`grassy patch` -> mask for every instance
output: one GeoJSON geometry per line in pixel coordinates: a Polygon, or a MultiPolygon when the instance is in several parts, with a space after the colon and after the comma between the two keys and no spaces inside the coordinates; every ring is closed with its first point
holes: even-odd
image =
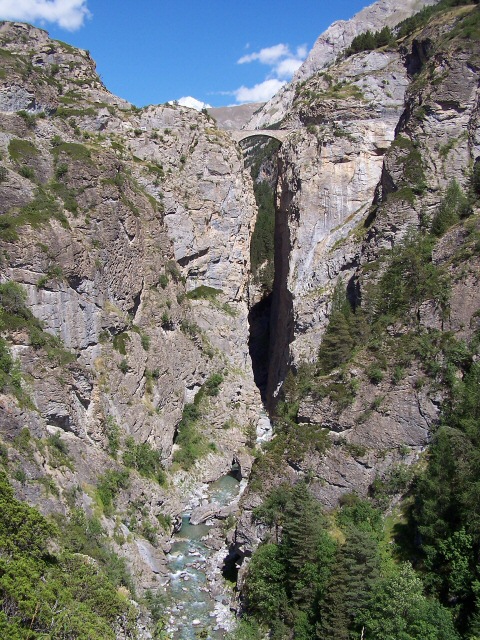
{"type": "Polygon", "coordinates": [[[127,332],[122,332],[117,334],[113,338],[113,348],[121,354],[125,356],[127,352],[126,346],[129,341],[130,343],[130,337],[127,332]]]}
{"type": "Polygon", "coordinates": [[[64,142],[62,141],[54,145],[51,151],[57,161],[61,154],[67,155],[70,159],[90,164],[92,160],[90,150],[84,145],[78,143],[64,142]]]}
{"type": "Polygon", "coordinates": [[[39,186],[36,191],[34,199],[17,211],[12,211],[0,218],[0,238],[8,242],[15,242],[18,238],[18,230],[24,226],[29,225],[35,228],[39,227],[48,223],[52,218],[60,221],[63,226],[67,227],[68,223],[55,198],[44,189],[39,186]]]}
{"type": "Polygon", "coordinates": [[[114,513],[114,505],[116,497],[121,490],[127,488],[129,483],[129,474],[128,470],[108,470],[106,473],[99,477],[96,490],[96,494],[97,500],[102,508],[105,515],[110,516],[114,513]]]}
{"type": "Polygon", "coordinates": [[[126,467],[135,469],[142,476],[156,481],[160,484],[165,484],[166,478],[161,459],[161,452],[151,446],[149,442],[140,443],[136,443],[132,437],[128,437],[125,442],[125,449],[123,455],[123,462],[126,467]]]}
{"type": "MultiPolygon", "coordinates": [[[[42,324],[25,305],[26,295],[22,287],[13,281],[0,284],[0,328],[7,333],[11,333],[19,331],[27,331],[31,345],[35,350],[44,349],[49,359],[60,365],[75,361],[75,355],[66,350],[60,338],[44,331],[42,324]]],[[[15,372],[15,368],[12,363],[9,370],[12,376],[15,372]]],[[[7,359],[3,365],[8,368],[7,359]]]]}
{"type": "Polygon", "coordinates": [[[32,142],[27,140],[17,139],[13,138],[9,143],[8,148],[9,155],[11,159],[15,162],[20,163],[24,162],[27,163],[37,156],[39,155],[39,151],[32,142]]]}
{"type": "Polygon", "coordinates": [[[186,296],[188,299],[195,300],[203,299],[208,300],[215,300],[218,295],[222,293],[222,290],[207,286],[202,285],[198,287],[188,292],[187,292],[186,296]]]}
{"type": "Polygon", "coordinates": [[[70,189],[62,182],[55,180],[49,185],[54,194],[60,198],[63,202],[66,209],[75,215],[78,211],[78,203],[76,197],[76,193],[74,189],[70,189]]]}

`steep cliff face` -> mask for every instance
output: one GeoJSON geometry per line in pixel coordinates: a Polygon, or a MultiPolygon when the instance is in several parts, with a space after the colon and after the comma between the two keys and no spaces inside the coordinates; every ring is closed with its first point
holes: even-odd
{"type": "Polygon", "coordinates": [[[45,32],[22,24],[2,23],[0,30],[1,61],[0,112],[1,181],[2,325],[6,353],[17,360],[22,382],[12,383],[10,367],[1,395],[2,437],[9,451],[10,466],[23,465],[26,472],[16,484],[16,492],[45,511],[69,513],[67,496],[76,491],[74,504],[99,514],[98,487],[107,472],[121,469],[130,454],[130,482],[117,493],[116,519],[104,509],[103,523],[111,534],[121,526],[123,543],[112,543],[131,563],[142,587],[157,586],[166,565],[162,546],[170,536],[170,524],[163,531],[158,522],[171,523],[203,483],[228,473],[235,458],[247,472],[252,458],[245,447],[248,428],[257,424],[262,406],[253,379],[249,355],[246,288],[249,268],[249,242],[256,209],[249,175],[244,170],[240,149],[203,114],[176,106],[158,106],[139,110],[110,94],[103,86],[88,54],[49,39],[45,32]],[[142,464],[131,460],[131,453],[152,451],[168,472],[162,485],[142,476],[142,464]],[[185,406],[195,402],[195,437],[178,431],[185,406]],[[68,453],[68,464],[55,463],[48,437],[68,453]],[[31,434],[28,455],[17,446],[22,429],[31,434]],[[140,499],[134,530],[128,514],[140,499]],[[6,302],[11,293],[17,302],[6,302]],[[47,496],[45,486],[55,487],[47,496]]]}
{"type": "Polygon", "coordinates": [[[406,72],[399,53],[374,51],[349,58],[331,69],[329,74],[319,74],[300,87],[288,119],[299,130],[282,145],[278,209],[288,218],[291,238],[288,265],[287,288],[292,293],[296,327],[292,350],[296,359],[309,359],[316,353],[328,309],[325,303],[329,298],[337,275],[342,272],[344,279],[349,279],[355,267],[357,249],[353,232],[366,219],[373,194],[382,172],[383,157],[394,139],[395,129],[403,109],[404,94],[408,83],[406,72]]]}
{"type": "Polygon", "coordinates": [[[344,493],[370,494],[376,481],[387,482],[397,468],[412,464],[427,445],[441,406],[450,393],[448,380],[464,376],[461,361],[451,357],[454,343],[464,341],[466,353],[475,348],[479,299],[477,290],[478,256],[475,247],[478,208],[474,185],[478,154],[478,41],[475,35],[479,9],[470,5],[437,12],[425,25],[413,26],[408,36],[393,47],[358,53],[341,60],[297,86],[291,109],[284,114],[285,126],[295,128],[281,147],[277,196],[277,232],[282,238],[275,248],[283,265],[283,284],[276,294],[277,315],[271,320],[276,331],[269,389],[277,402],[277,437],[256,466],[235,542],[245,552],[266,534],[261,525],[252,527],[251,513],[271,487],[308,476],[312,493],[326,506],[333,508],[344,493]],[[275,324],[282,314],[291,320],[275,324]],[[452,212],[448,223],[442,223],[447,211],[452,212]]]}

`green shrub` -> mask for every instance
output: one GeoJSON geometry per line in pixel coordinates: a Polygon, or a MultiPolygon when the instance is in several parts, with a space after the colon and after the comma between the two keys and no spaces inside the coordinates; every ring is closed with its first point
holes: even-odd
{"type": "Polygon", "coordinates": [[[27,127],[31,129],[35,127],[36,123],[36,118],[35,114],[30,113],[24,110],[17,111],[17,115],[21,117],[24,121],[27,126],[27,127]]]}
{"type": "Polygon", "coordinates": [[[378,385],[382,381],[384,377],[384,373],[380,367],[375,363],[369,366],[366,373],[371,383],[378,385]]]}
{"type": "Polygon", "coordinates": [[[463,193],[458,183],[454,179],[449,185],[441,202],[436,212],[433,217],[431,229],[432,233],[438,237],[442,236],[449,228],[460,221],[460,219],[466,217],[472,211],[467,198],[463,193]]]}
{"type": "Polygon", "coordinates": [[[105,430],[108,443],[108,447],[107,448],[108,452],[113,458],[117,458],[117,453],[120,446],[120,427],[112,416],[108,416],[104,425],[105,430]]]}
{"type": "Polygon", "coordinates": [[[49,265],[45,274],[39,278],[35,286],[39,289],[44,287],[51,281],[60,281],[64,279],[63,269],[58,265],[49,265]]]}
{"type": "Polygon", "coordinates": [[[162,274],[161,274],[159,278],[159,283],[162,288],[163,289],[165,289],[167,287],[168,283],[168,277],[166,273],[162,274]]]}
{"type": "Polygon", "coordinates": [[[122,333],[115,334],[113,338],[112,345],[113,343],[113,348],[117,351],[122,355],[126,355],[127,351],[126,348],[126,344],[130,341],[130,337],[127,332],[120,332],[122,333]]]}
{"type": "Polygon", "coordinates": [[[0,237],[6,241],[11,242],[18,240],[18,229],[25,225],[29,225],[35,228],[48,223],[53,218],[58,220],[66,227],[68,223],[56,200],[41,187],[37,187],[34,199],[29,203],[20,209],[19,213],[3,215],[0,221],[0,237]]]}
{"type": "Polygon", "coordinates": [[[55,178],[58,180],[64,177],[65,177],[68,172],[68,165],[65,163],[59,163],[55,168],[55,178]]]}
{"type": "Polygon", "coordinates": [[[114,505],[115,499],[120,490],[128,487],[129,481],[129,474],[128,470],[108,470],[107,472],[98,478],[96,493],[104,512],[108,516],[112,516],[114,509],[114,505]]]}
{"type": "Polygon", "coordinates": [[[13,473],[13,478],[19,482],[23,487],[27,482],[27,475],[25,471],[22,467],[18,467],[13,473]]]}
{"type": "Polygon", "coordinates": [[[3,311],[9,314],[19,316],[25,319],[30,319],[32,313],[25,307],[26,297],[26,292],[19,284],[13,281],[9,281],[0,284],[0,305],[3,311]]]}
{"type": "Polygon", "coordinates": [[[203,285],[202,285],[186,293],[186,298],[194,300],[202,299],[211,300],[215,300],[218,295],[222,293],[222,290],[216,289],[215,288],[203,285]]]}
{"type": "Polygon", "coordinates": [[[160,513],[156,515],[156,517],[160,525],[165,532],[170,533],[171,531],[172,523],[172,519],[170,515],[165,515],[160,513]]]}
{"type": "Polygon", "coordinates": [[[211,396],[217,396],[219,393],[219,388],[223,380],[223,376],[218,373],[214,373],[207,379],[204,385],[206,395],[211,396]]]}
{"type": "Polygon", "coordinates": [[[177,262],[174,260],[170,260],[166,263],[165,268],[165,273],[170,276],[173,280],[175,282],[179,282],[182,278],[180,270],[179,270],[177,262]]]}
{"type": "Polygon", "coordinates": [[[136,469],[141,476],[155,480],[160,484],[164,484],[166,479],[165,473],[161,459],[161,451],[153,448],[150,443],[146,442],[142,443],[136,443],[132,437],[128,437],[125,442],[125,449],[123,455],[123,462],[126,467],[136,469]]]}
{"type": "Polygon", "coordinates": [[[32,168],[25,165],[22,165],[19,169],[19,174],[23,177],[33,181],[35,180],[35,173],[33,169],[32,168]]]}
{"type": "Polygon", "coordinates": [[[47,438],[47,444],[49,451],[49,464],[54,468],[59,468],[64,466],[73,471],[73,462],[69,454],[68,445],[61,439],[60,432],[56,432],[55,434],[51,435],[47,438]]]}
{"type": "Polygon", "coordinates": [[[76,214],[78,210],[78,203],[76,198],[76,194],[75,190],[68,187],[62,182],[55,180],[50,183],[50,187],[54,194],[63,200],[64,205],[67,210],[74,214],[76,214]]]}
{"type": "Polygon", "coordinates": [[[197,424],[201,416],[200,410],[194,403],[184,405],[182,418],[177,428],[177,435],[175,443],[181,447],[173,453],[173,461],[179,464],[183,469],[188,470],[192,467],[197,460],[208,452],[208,446],[204,438],[200,432],[197,424]]]}
{"type": "Polygon", "coordinates": [[[181,331],[192,338],[197,337],[201,333],[201,329],[197,324],[186,319],[180,321],[180,327],[181,331]]]}

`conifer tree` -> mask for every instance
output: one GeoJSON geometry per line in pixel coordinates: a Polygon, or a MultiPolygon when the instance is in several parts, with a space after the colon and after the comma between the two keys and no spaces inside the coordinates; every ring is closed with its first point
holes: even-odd
{"type": "Polygon", "coordinates": [[[380,565],[377,544],[373,537],[368,533],[364,531],[353,529],[344,545],[338,550],[335,562],[332,567],[331,578],[327,588],[325,598],[321,605],[320,610],[321,621],[317,628],[317,638],[331,638],[337,640],[348,640],[351,631],[361,631],[359,619],[369,603],[371,592],[380,574],[380,565]]]}

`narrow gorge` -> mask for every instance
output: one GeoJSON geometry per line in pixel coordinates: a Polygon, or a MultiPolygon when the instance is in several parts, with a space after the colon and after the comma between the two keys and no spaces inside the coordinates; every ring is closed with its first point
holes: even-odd
{"type": "Polygon", "coordinates": [[[172,103],[138,108],[107,91],[88,52],[53,39],[45,31],[20,22],[0,22],[0,497],[4,514],[0,532],[0,635],[6,638],[139,639],[335,640],[339,639],[474,640],[480,635],[478,553],[480,538],[476,514],[480,289],[479,6],[467,0],[408,0],[400,7],[392,0],[381,0],[348,21],[339,21],[322,35],[294,77],[239,130],[220,109],[198,111],[172,103]]]}

